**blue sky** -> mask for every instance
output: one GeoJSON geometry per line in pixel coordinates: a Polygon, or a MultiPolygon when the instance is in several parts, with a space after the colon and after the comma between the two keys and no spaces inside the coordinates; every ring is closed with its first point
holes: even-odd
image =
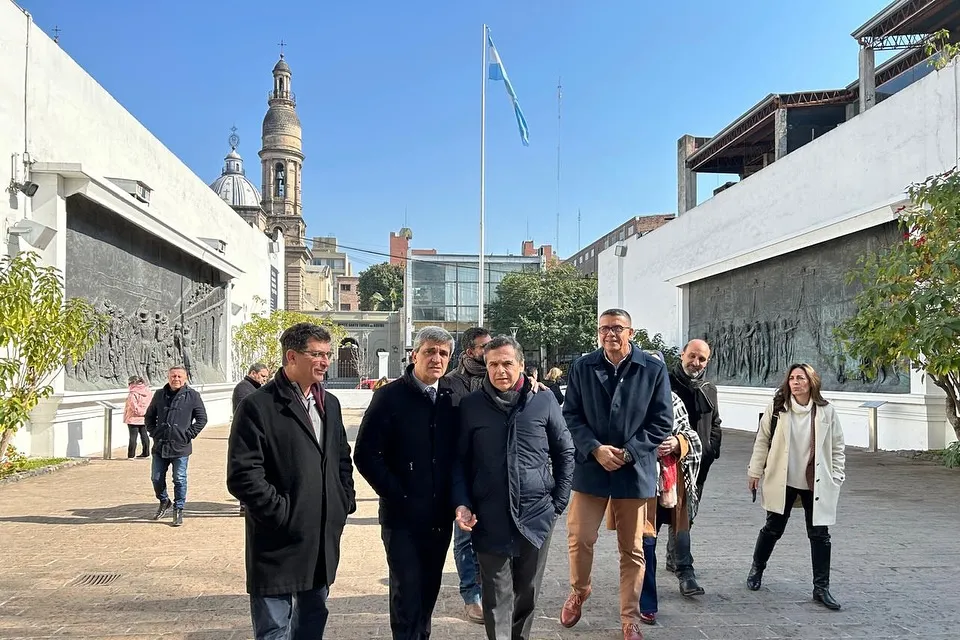
{"type": "MultiPolygon", "coordinates": [[[[578,248],[577,211],[581,209],[580,244],[586,244],[635,214],[673,212],[676,206],[676,141],[682,134],[713,135],[769,93],[843,87],[857,76],[857,44],[848,34],[887,4],[887,0],[767,0],[652,2],[645,0],[491,0],[476,2],[370,0],[363,2],[217,0],[132,3],[127,0],[18,0],[48,33],[60,26],[62,47],[207,183],[219,176],[231,125],[237,125],[248,176],[259,181],[260,128],[281,39],[285,40],[304,137],[304,213],[310,235],[336,235],[344,245],[386,252],[389,233],[407,223],[413,230],[415,247],[475,253],[478,247],[480,26],[487,22],[529,122],[531,147],[522,148],[510,105],[500,82],[489,84],[487,115],[487,251],[517,253],[527,231],[538,244],[555,242],[557,200],[557,79],[562,75],[563,91],[560,255],[567,257],[578,248]]],[[[379,257],[351,252],[357,268],[383,260],[379,257]]],[[[711,190],[727,178],[702,176],[701,193],[711,190]]]]}

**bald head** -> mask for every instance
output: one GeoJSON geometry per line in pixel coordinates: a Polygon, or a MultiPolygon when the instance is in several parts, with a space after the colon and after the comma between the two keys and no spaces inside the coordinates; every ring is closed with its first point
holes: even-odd
{"type": "Polygon", "coordinates": [[[681,364],[685,373],[691,377],[696,378],[702,375],[708,364],[711,355],[711,351],[707,342],[701,339],[691,339],[685,346],[681,354],[681,364]]]}

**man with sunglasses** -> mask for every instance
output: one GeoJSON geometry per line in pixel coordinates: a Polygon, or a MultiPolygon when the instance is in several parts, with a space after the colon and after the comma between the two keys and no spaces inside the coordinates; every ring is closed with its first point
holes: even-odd
{"type": "Polygon", "coordinates": [[[609,309],[600,314],[598,332],[601,348],[577,360],[570,368],[563,412],[576,449],[576,462],[567,521],[571,592],[561,611],[560,623],[569,629],[580,621],[584,601],[592,594],[591,579],[594,551],[600,527],[609,506],[620,549],[620,614],[624,640],[641,640],[639,599],[645,568],[642,538],[647,499],[657,496],[657,449],[672,434],[673,420],[672,396],[666,367],[662,361],[633,345],[630,314],[622,309],[609,309]]]}
{"type": "Polygon", "coordinates": [[[235,411],[228,447],[227,488],[246,508],[246,574],[255,639],[270,640],[277,638],[322,639],[328,613],[326,598],[337,573],[341,535],[348,515],[356,509],[350,450],[337,398],[325,392],[322,383],[331,359],[331,336],[325,328],[309,323],[298,323],[286,329],[280,338],[284,364],[273,379],[242,400],[235,411]]]}

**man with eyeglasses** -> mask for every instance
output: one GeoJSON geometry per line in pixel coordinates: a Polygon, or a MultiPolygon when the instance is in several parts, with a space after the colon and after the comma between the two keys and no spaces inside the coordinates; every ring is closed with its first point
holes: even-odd
{"type": "Polygon", "coordinates": [[[633,345],[630,314],[622,309],[608,309],[599,316],[598,334],[601,348],[577,360],[570,368],[563,412],[576,449],[576,462],[567,521],[571,592],[561,610],[560,623],[569,629],[579,622],[584,602],[592,593],[591,577],[595,544],[598,538],[600,525],[609,506],[620,552],[620,617],[624,640],[641,640],[639,599],[645,570],[643,536],[647,499],[657,496],[657,449],[673,432],[673,402],[667,371],[664,362],[633,345]]]}
{"type": "Polygon", "coordinates": [[[339,561],[340,538],[348,515],[356,510],[351,455],[338,400],[321,387],[331,359],[331,336],[325,328],[309,323],[298,323],[288,328],[280,337],[284,364],[273,379],[240,402],[235,413],[229,440],[227,468],[227,490],[246,506],[246,574],[255,639],[264,640],[283,638],[321,640],[328,616],[326,601],[329,588],[334,582],[339,561]]]}

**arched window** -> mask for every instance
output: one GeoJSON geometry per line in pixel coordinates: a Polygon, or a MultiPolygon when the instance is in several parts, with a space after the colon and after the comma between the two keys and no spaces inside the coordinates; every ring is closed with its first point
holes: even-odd
{"type": "Polygon", "coordinates": [[[285,197],[285,172],[283,164],[278,162],[275,166],[275,197],[285,197]]]}
{"type": "Polygon", "coordinates": [[[285,89],[284,84],[284,80],[281,76],[278,80],[279,97],[283,97],[285,89]]]}

